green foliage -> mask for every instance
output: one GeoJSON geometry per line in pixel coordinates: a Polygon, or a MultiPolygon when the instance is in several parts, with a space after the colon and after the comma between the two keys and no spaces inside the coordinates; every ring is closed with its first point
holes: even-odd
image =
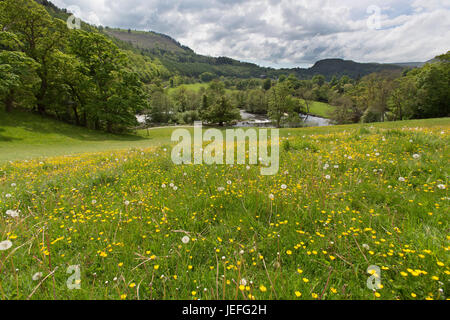
{"type": "MultiPolygon", "coordinates": [[[[149,83],[158,78],[168,78],[169,73],[158,61],[119,49],[111,40],[95,31],[70,30],[63,21],[53,17],[39,4],[31,0],[5,0],[0,3],[0,23],[5,31],[0,31],[0,45],[1,51],[0,66],[2,73],[0,83],[1,99],[9,112],[15,104],[43,114],[53,116],[58,119],[101,130],[116,132],[127,130],[137,124],[135,115],[146,107],[147,101],[143,83],[149,83]]],[[[56,9],[49,5],[49,11],[54,13],[56,9]]]]}
{"type": "Polygon", "coordinates": [[[450,115],[450,64],[448,54],[437,57],[436,62],[427,64],[421,68],[411,70],[402,74],[389,72],[372,74],[363,78],[356,84],[348,83],[338,88],[332,95],[332,102],[336,107],[333,117],[336,123],[365,122],[376,122],[388,120],[396,120],[445,117],[450,115]]]}
{"type": "Polygon", "coordinates": [[[203,82],[209,82],[216,78],[217,76],[214,74],[210,72],[205,72],[200,75],[200,80],[203,82]]]}
{"type": "Polygon", "coordinates": [[[27,57],[24,53],[17,51],[0,51],[0,100],[4,103],[6,112],[12,111],[13,105],[15,103],[25,107],[34,102],[34,96],[33,91],[35,87],[39,82],[39,79],[36,74],[36,71],[39,66],[33,59],[27,57]]]}
{"type": "Polygon", "coordinates": [[[301,119],[299,115],[303,111],[300,101],[292,96],[292,90],[289,85],[289,82],[285,80],[285,81],[279,83],[275,86],[271,88],[269,92],[268,105],[268,114],[269,118],[273,120],[277,127],[281,127],[282,123],[288,124],[290,126],[296,126],[301,123],[301,119]]]}
{"type": "Polygon", "coordinates": [[[214,81],[210,83],[210,84],[203,98],[202,107],[200,116],[202,120],[206,121],[211,124],[218,124],[222,126],[226,124],[230,124],[232,121],[241,119],[240,114],[238,109],[232,105],[231,100],[226,94],[225,88],[223,83],[218,81],[214,81]]]}

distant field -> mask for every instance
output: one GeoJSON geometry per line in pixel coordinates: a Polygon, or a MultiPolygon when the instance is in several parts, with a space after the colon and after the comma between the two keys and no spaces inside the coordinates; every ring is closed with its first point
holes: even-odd
{"type": "Polygon", "coordinates": [[[3,159],[70,154],[84,151],[89,153],[0,164],[0,242],[10,241],[0,256],[0,299],[7,299],[231,299],[248,300],[271,299],[343,300],[356,299],[446,299],[450,272],[448,261],[449,240],[448,193],[450,119],[441,119],[392,123],[281,130],[280,169],[276,176],[260,176],[260,164],[249,166],[174,165],[170,157],[170,129],[152,129],[150,139],[105,135],[44,120],[34,124],[2,116],[0,149],[3,159]],[[80,277],[67,278],[75,271],[69,266],[79,266],[80,277]],[[80,290],[67,290],[67,280],[72,284],[80,284],[80,290]],[[376,286],[367,288],[368,280],[376,286]]]}
{"type": "Polygon", "coordinates": [[[310,103],[310,113],[311,115],[320,117],[325,118],[330,118],[332,112],[334,108],[334,107],[326,103],[314,101],[308,103],[310,103]]]}
{"type": "MultiPolygon", "coordinates": [[[[205,90],[208,86],[208,83],[195,83],[193,84],[184,84],[179,87],[181,87],[182,86],[186,88],[187,89],[192,90],[197,92],[200,91],[201,88],[205,88],[205,90]]],[[[170,88],[169,87],[168,92],[171,93],[178,88],[170,88]]]]}

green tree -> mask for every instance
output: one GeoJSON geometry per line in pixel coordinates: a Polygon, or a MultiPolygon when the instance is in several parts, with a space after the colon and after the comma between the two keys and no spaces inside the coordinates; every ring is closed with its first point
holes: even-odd
{"type": "Polygon", "coordinates": [[[262,114],[266,114],[268,110],[268,102],[267,104],[266,94],[263,90],[259,89],[253,89],[255,90],[250,90],[247,95],[246,104],[246,111],[253,113],[262,114]]]}
{"type": "Polygon", "coordinates": [[[276,126],[280,128],[283,118],[288,117],[294,113],[296,108],[296,103],[293,98],[291,90],[287,81],[283,81],[270,89],[269,93],[268,106],[268,114],[269,118],[275,121],[276,126]]]}
{"type": "Polygon", "coordinates": [[[239,110],[232,105],[229,99],[225,96],[221,96],[220,98],[216,100],[214,104],[209,107],[203,117],[203,119],[207,121],[212,124],[218,124],[221,126],[231,123],[233,120],[237,120],[241,119],[239,110]]]}
{"type": "Polygon", "coordinates": [[[270,90],[270,89],[272,86],[272,82],[270,78],[269,78],[265,80],[263,84],[263,89],[266,91],[270,90]]]}
{"type": "Polygon", "coordinates": [[[7,112],[12,111],[14,103],[18,103],[22,105],[31,104],[34,102],[34,90],[39,81],[36,72],[39,66],[34,60],[28,57],[22,52],[13,50],[18,48],[19,41],[14,34],[0,30],[0,48],[2,49],[0,52],[0,99],[3,103],[7,112]]]}
{"type": "Polygon", "coordinates": [[[216,75],[212,74],[214,73],[206,72],[205,72],[200,75],[200,80],[203,82],[209,82],[216,78],[216,75]]]}
{"type": "Polygon", "coordinates": [[[37,110],[42,114],[46,112],[45,100],[47,92],[49,88],[49,66],[53,53],[62,47],[64,39],[68,32],[68,28],[63,21],[56,19],[52,19],[48,12],[42,6],[31,0],[5,0],[0,3],[0,24],[3,25],[3,29],[16,35],[18,49],[37,62],[39,66],[37,73],[41,80],[40,87],[36,93],[37,103],[37,110]]]}
{"type": "Polygon", "coordinates": [[[95,129],[104,129],[108,131],[123,131],[126,126],[136,125],[137,121],[135,115],[146,108],[146,98],[138,74],[132,71],[129,66],[129,62],[125,54],[114,44],[103,35],[77,30],[71,39],[70,44],[72,52],[77,55],[84,65],[93,87],[92,94],[87,104],[87,108],[95,129]]]}

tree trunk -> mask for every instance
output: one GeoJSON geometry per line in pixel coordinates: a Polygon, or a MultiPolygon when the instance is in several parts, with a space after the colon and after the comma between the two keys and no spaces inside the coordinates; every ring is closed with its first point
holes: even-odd
{"type": "Polygon", "coordinates": [[[8,94],[4,100],[5,107],[5,111],[8,112],[12,112],[13,106],[13,97],[11,93],[9,94],[8,94]]]}
{"type": "Polygon", "coordinates": [[[107,132],[112,133],[113,133],[112,127],[112,123],[111,121],[107,121],[107,132]]]}
{"type": "Polygon", "coordinates": [[[77,109],[77,105],[75,104],[74,103],[73,107],[72,107],[75,119],[75,122],[78,127],[80,125],[80,121],[77,109]]]}
{"type": "Polygon", "coordinates": [[[83,114],[83,125],[88,128],[87,115],[86,111],[84,111],[83,114]]]}
{"type": "Polygon", "coordinates": [[[47,82],[46,75],[41,75],[41,86],[38,93],[36,97],[38,102],[37,103],[37,111],[42,115],[44,115],[46,112],[46,107],[44,103],[44,99],[47,92],[47,82]]]}

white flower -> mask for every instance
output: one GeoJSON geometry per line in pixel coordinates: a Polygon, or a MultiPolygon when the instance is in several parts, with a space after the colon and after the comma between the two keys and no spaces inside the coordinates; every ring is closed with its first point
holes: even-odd
{"type": "Polygon", "coordinates": [[[92,200],[92,205],[94,205],[98,202],[96,200],[92,200]]]}
{"type": "Polygon", "coordinates": [[[220,192],[222,192],[226,189],[223,187],[219,187],[216,189],[220,192]]]}
{"type": "Polygon", "coordinates": [[[362,245],[364,249],[369,250],[370,248],[368,244],[364,244],[362,245]]]}
{"type": "Polygon", "coordinates": [[[414,154],[413,157],[415,159],[419,159],[420,157],[420,155],[418,154],[414,154]]]}
{"type": "Polygon", "coordinates": [[[403,182],[407,181],[406,180],[404,177],[400,177],[399,176],[398,181],[403,182]]]}
{"type": "Polygon", "coordinates": [[[169,187],[173,188],[174,187],[174,183],[170,183],[169,186],[169,187]]]}
{"type": "Polygon", "coordinates": [[[184,244],[185,244],[189,243],[190,239],[188,236],[185,236],[181,239],[184,244]]]}
{"type": "Polygon", "coordinates": [[[14,187],[12,188],[16,187],[16,183],[11,183],[11,187],[14,187]]]}
{"type": "Polygon", "coordinates": [[[8,194],[5,195],[6,198],[11,198],[12,196],[12,195],[8,193],[8,194]]]}
{"type": "Polygon", "coordinates": [[[339,165],[335,165],[334,168],[337,169],[339,168],[339,165]]]}
{"type": "Polygon", "coordinates": [[[445,190],[446,188],[446,186],[442,184],[439,184],[437,187],[442,190],[445,190]]]}
{"type": "Polygon", "coordinates": [[[173,188],[174,191],[177,191],[178,189],[177,185],[176,187],[175,185],[173,188]]]}
{"type": "Polygon", "coordinates": [[[281,189],[286,190],[287,189],[287,185],[283,184],[281,185],[281,189]]]}
{"type": "Polygon", "coordinates": [[[327,170],[329,168],[329,164],[325,164],[323,168],[325,170],[327,170]]]}
{"type": "Polygon", "coordinates": [[[37,281],[41,279],[43,275],[43,273],[41,272],[37,272],[39,273],[35,273],[32,277],[32,280],[35,281],[37,281]]]}
{"type": "Polygon", "coordinates": [[[167,187],[166,184],[162,184],[161,186],[162,188],[166,188],[167,187]]]}
{"type": "Polygon", "coordinates": [[[10,249],[12,246],[13,245],[11,241],[10,240],[6,240],[1,242],[0,243],[0,251],[4,251],[10,249]]]}
{"type": "Polygon", "coordinates": [[[125,201],[124,202],[125,206],[128,206],[130,203],[131,202],[127,200],[125,201]]]}
{"type": "Polygon", "coordinates": [[[246,286],[247,284],[247,280],[244,278],[242,278],[240,282],[241,285],[246,286]]]}
{"type": "Polygon", "coordinates": [[[275,196],[273,194],[269,194],[269,198],[272,200],[274,200],[275,196]]]}
{"type": "Polygon", "coordinates": [[[228,180],[227,183],[229,185],[233,184],[232,183],[232,181],[228,180]]]}
{"type": "Polygon", "coordinates": [[[331,178],[331,176],[330,175],[326,175],[325,178],[325,179],[330,180],[331,178]]]}

